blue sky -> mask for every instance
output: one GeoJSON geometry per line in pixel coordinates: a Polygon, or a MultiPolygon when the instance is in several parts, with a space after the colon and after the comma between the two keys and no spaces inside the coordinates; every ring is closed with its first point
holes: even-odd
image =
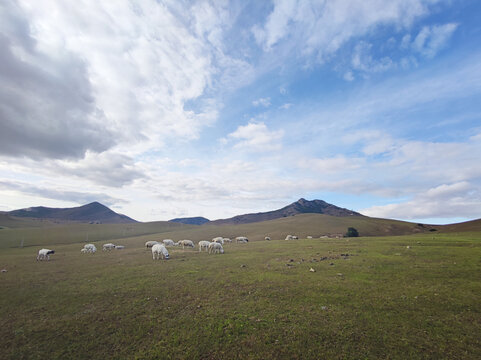
{"type": "Polygon", "coordinates": [[[151,0],[104,2],[79,0],[74,8],[62,1],[6,0],[0,7],[0,211],[39,205],[65,207],[99,201],[138,220],[147,221],[201,215],[212,219],[279,208],[300,198],[319,199],[369,215],[419,222],[446,223],[481,218],[481,102],[481,4],[475,0],[309,1],[157,1],[151,0]]]}

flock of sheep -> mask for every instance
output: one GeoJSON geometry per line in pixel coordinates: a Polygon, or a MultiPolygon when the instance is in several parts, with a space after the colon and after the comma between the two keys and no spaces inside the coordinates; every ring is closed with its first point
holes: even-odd
{"type": "MultiPolygon", "coordinates": [[[[161,242],[157,241],[148,241],[144,244],[147,249],[151,248],[153,260],[165,259],[169,259],[170,257],[167,247],[174,246],[182,246],[182,250],[186,247],[196,248],[193,240],[182,240],[175,242],[170,239],[165,239],[161,242]]],[[[210,254],[224,254],[224,250],[223,245],[226,243],[232,243],[231,238],[220,237],[216,237],[209,241],[199,241],[198,246],[200,253],[203,249],[210,254]]],[[[50,260],[50,255],[56,252],[53,250],[44,248],[38,251],[37,260],[50,260]]],[[[103,245],[102,251],[120,250],[126,247],[122,245],[116,245],[112,243],[108,243],[103,245]]],[[[98,250],[94,244],[85,244],[80,253],[94,253],[98,250]]],[[[247,237],[243,236],[235,237],[235,243],[246,243],[249,241],[247,237]]],[[[295,240],[299,237],[292,235],[287,235],[285,240],[295,240]]],[[[268,241],[272,239],[267,235],[264,239],[268,241]]]]}
{"type": "MultiPolygon", "coordinates": [[[[153,259],[169,259],[170,257],[169,253],[166,247],[173,246],[182,246],[182,250],[186,247],[196,248],[193,240],[182,240],[175,242],[170,239],[165,239],[161,242],[157,241],[148,241],[144,244],[147,249],[151,248],[153,259]]],[[[199,252],[204,250],[210,254],[224,254],[223,244],[232,242],[231,238],[220,237],[216,237],[209,241],[200,241],[198,244],[199,252]]],[[[56,252],[53,250],[44,248],[38,251],[37,261],[44,260],[50,260],[50,255],[56,252]]],[[[122,245],[116,245],[112,243],[108,243],[103,245],[102,251],[120,250],[126,247],[122,245]]],[[[98,250],[94,244],[85,244],[81,251],[84,254],[90,253],[92,254],[98,250]]],[[[246,243],[250,240],[245,236],[235,237],[235,243],[246,243]]],[[[265,240],[270,240],[270,237],[265,237],[265,240]]]]}

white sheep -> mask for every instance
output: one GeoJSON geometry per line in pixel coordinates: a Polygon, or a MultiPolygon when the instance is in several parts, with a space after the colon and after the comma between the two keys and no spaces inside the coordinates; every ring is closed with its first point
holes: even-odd
{"type": "Polygon", "coordinates": [[[147,241],[145,244],[146,249],[152,248],[153,246],[154,245],[160,243],[157,241],[147,241]]]}
{"type": "Polygon", "coordinates": [[[97,250],[94,244],[85,244],[84,247],[85,250],[86,248],[86,253],[95,253],[97,250]]]}
{"type": "Polygon", "coordinates": [[[115,249],[115,245],[112,243],[106,243],[108,244],[104,244],[102,250],[105,251],[109,251],[115,249]]]}
{"type": "Polygon", "coordinates": [[[224,254],[224,250],[221,244],[216,242],[211,242],[208,247],[208,250],[209,254],[214,253],[214,254],[217,253],[224,254]]]}
{"type": "Polygon", "coordinates": [[[158,259],[164,259],[168,260],[170,257],[168,252],[166,248],[163,244],[158,243],[153,245],[151,250],[152,252],[153,260],[158,259]]]}
{"type": "Polygon", "coordinates": [[[294,240],[298,239],[298,237],[293,235],[287,235],[285,239],[286,240],[294,240]]]}
{"type": "Polygon", "coordinates": [[[271,239],[268,235],[267,237],[266,235],[265,240],[270,241],[271,239]]]}
{"type": "Polygon", "coordinates": [[[199,252],[201,252],[204,248],[207,252],[209,248],[209,245],[212,244],[208,241],[199,241],[198,245],[199,249],[199,252]]]}
{"type": "Polygon", "coordinates": [[[212,242],[216,242],[222,244],[223,246],[224,242],[224,238],[222,237],[216,237],[212,239],[212,242]]]}
{"type": "Polygon", "coordinates": [[[38,254],[36,259],[37,261],[41,260],[45,260],[45,258],[48,262],[50,258],[49,256],[50,254],[54,254],[56,252],[53,250],[43,248],[38,251],[38,254]]]}
{"type": "Polygon", "coordinates": [[[228,243],[232,243],[232,240],[229,238],[223,238],[225,244],[227,242],[228,243]]]}
{"type": "Polygon", "coordinates": [[[238,243],[247,243],[249,241],[247,237],[241,236],[240,237],[236,237],[235,239],[237,244],[238,243]]]}
{"type": "Polygon", "coordinates": [[[169,239],[165,239],[161,242],[163,242],[164,246],[175,246],[175,244],[173,240],[169,239]]]}
{"type": "Polygon", "coordinates": [[[81,253],[85,253],[84,254],[88,252],[89,251],[85,248],[82,248],[81,251],[81,253]]]}
{"type": "Polygon", "coordinates": [[[181,240],[177,242],[177,245],[182,246],[183,251],[185,247],[190,247],[194,248],[195,246],[193,242],[194,241],[188,240],[181,240]]]}
{"type": "Polygon", "coordinates": [[[126,247],[122,245],[117,245],[116,244],[115,249],[120,250],[124,249],[126,247]]]}

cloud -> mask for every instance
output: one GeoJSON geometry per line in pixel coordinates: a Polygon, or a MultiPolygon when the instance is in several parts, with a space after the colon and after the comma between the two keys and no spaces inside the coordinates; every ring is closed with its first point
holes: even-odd
{"type": "Polygon", "coordinates": [[[59,188],[58,184],[51,184],[43,186],[37,186],[23,182],[7,180],[0,180],[0,191],[12,191],[23,194],[49,199],[72,202],[83,205],[92,202],[97,201],[107,206],[111,206],[115,204],[126,204],[127,201],[101,193],[75,191],[59,188]]]}
{"type": "Polygon", "coordinates": [[[287,110],[291,107],[292,107],[293,104],[291,103],[286,103],[284,104],[279,107],[280,109],[287,110]]]}
{"type": "Polygon", "coordinates": [[[351,65],[353,69],[367,73],[374,73],[387,71],[395,65],[390,57],[384,57],[379,60],[375,60],[370,53],[372,46],[373,45],[362,41],[355,46],[351,61],[351,65]]]}
{"type": "Polygon", "coordinates": [[[92,86],[88,76],[88,65],[78,56],[69,50],[57,49],[53,52],[47,51],[40,46],[22,9],[13,1],[3,2],[0,18],[0,77],[0,154],[11,156],[26,156],[34,158],[48,157],[53,158],[80,158],[87,150],[104,151],[115,143],[115,132],[106,127],[104,114],[95,104],[92,86]]]}
{"type": "Polygon", "coordinates": [[[249,151],[272,151],[282,149],[282,139],[284,135],[284,131],[282,130],[270,131],[263,122],[251,122],[244,126],[240,126],[232,133],[228,134],[227,138],[238,142],[234,145],[234,149],[249,151]]]}
{"type": "Polygon", "coordinates": [[[415,19],[427,13],[429,6],[439,1],[425,0],[396,0],[387,2],[373,1],[329,1],[323,2],[313,1],[296,1],[285,0],[275,2],[272,12],[268,16],[264,24],[253,26],[252,31],[257,43],[266,51],[272,51],[288,42],[305,55],[315,55],[321,62],[337,51],[352,38],[359,37],[371,31],[379,26],[389,25],[402,28],[408,28],[415,19]]]}
{"type": "Polygon", "coordinates": [[[414,40],[412,44],[413,49],[420,53],[424,56],[430,58],[434,57],[441,49],[445,47],[447,43],[458,26],[458,24],[454,23],[447,23],[449,24],[430,26],[424,26],[418,34],[414,40]]]}
{"type": "Polygon", "coordinates": [[[260,98],[256,100],[253,101],[252,104],[257,107],[259,106],[268,107],[271,105],[270,98],[271,97],[266,97],[268,98],[260,98]]]}
{"type": "Polygon", "coordinates": [[[379,206],[374,206],[360,211],[364,214],[370,216],[404,219],[440,218],[461,217],[468,217],[466,218],[480,217],[481,201],[481,195],[478,190],[478,188],[467,182],[458,182],[460,183],[443,184],[428,190],[427,192],[416,195],[413,199],[404,202],[379,206]]]}
{"type": "Polygon", "coordinates": [[[115,153],[104,152],[99,154],[88,152],[84,159],[75,162],[67,161],[58,161],[49,163],[50,171],[83,179],[87,179],[95,184],[113,187],[121,187],[132,183],[134,180],[145,177],[141,170],[137,168],[132,158],[128,156],[115,153]]]}

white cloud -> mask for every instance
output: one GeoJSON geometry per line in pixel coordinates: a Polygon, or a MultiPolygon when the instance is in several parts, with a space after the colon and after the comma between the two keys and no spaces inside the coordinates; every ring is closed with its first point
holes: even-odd
{"type": "Polygon", "coordinates": [[[287,0],[276,2],[272,11],[267,18],[265,24],[261,26],[257,25],[252,30],[258,44],[267,51],[271,51],[274,47],[282,45],[288,38],[296,48],[301,48],[301,54],[315,54],[319,60],[323,60],[333,54],[351,38],[362,36],[378,26],[389,25],[406,28],[410,26],[415,19],[427,13],[430,5],[439,1],[433,0],[395,0],[387,2],[383,1],[359,1],[355,0],[343,1],[293,1],[287,0]]]}
{"type": "Polygon", "coordinates": [[[461,183],[443,184],[437,187],[429,189],[427,192],[418,194],[411,200],[404,202],[372,207],[361,211],[364,215],[379,217],[405,219],[440,218],[461,217],[466,217],[471,218],[480,216],[481,202],[481,195],[477,188],[467,182],[459,182],[461,183]]]}
{"type": "Polygon", "coordinates": [[[253,101],[252,104],[257,107],[259,106],[268,107],[271,105],[271,101],[270,97],[265,97],[267,98],[260,98],[256,100],[253,101]]]}
{"type": "Polygon", "coordinates": [[[284,135],[284,130],[278,130],[270,131],[263,122],[251,122],[244,126],[239,126],[234,132],[230,133],[227,138],[238,142],[233,146],[236,149],[247,151],[270,151],[282,149],[282,139],[284,135]]]}
{"type": "Polygon", "coordinates": [[[415,50],[425,56],[430,58],[435,56],[441,49],[445,47],[447,43],[458,26],[458,24],[454,23],[447,23],[449,24],[430,26],[424,26],[413,41],[412,45],[415,50]]]}
{"type": "Polygon", "coordinates": [[[292,107],[293,104],[291,103],[286,103],[284,104],[279,107],[280,109],[287,110],[291,107],[292,107]]]}
{"type": "Polygon", "coordinates": [[[374,60],[370,52],[373,45],[362,41],[355,46],[351,61],[352,68],[356,70],[368,73],[384,72],[395,66],[391,58],[387,57],[384,57],[378,60],[374,60]]]}

